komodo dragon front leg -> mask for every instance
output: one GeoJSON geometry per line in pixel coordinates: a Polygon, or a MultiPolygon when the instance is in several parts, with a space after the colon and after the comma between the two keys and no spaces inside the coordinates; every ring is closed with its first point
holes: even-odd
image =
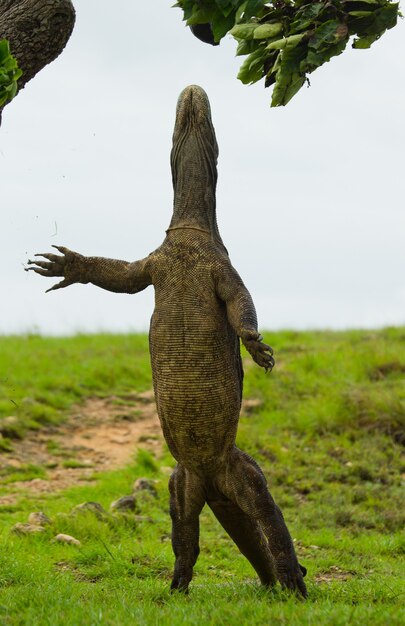
{"type": "MultiPolygon", "coordinates": [[[[267,487],[266,479],[261,469],[251,457],[234,446],[230,454],[225,467],[215,478],[215,484],[219,492],[233,503],[240,511],[239,515],[246,532],[249,528],[249,523],[245,516],[251,519],[251,540],[246,538],[246,533],[238,532],[234,518],[227,519],[226,506],[223,502],[214,502],[213,511],[217,508],[219,521],[227,530],[263,580],[268,584],[273,584],[274,564],[276,575],[283,587],[294,590],[298,589],[305,598],[307,593],[303,577],[307,571],[298,562],[291,537],[280,509],[275,503],[267,487]],[[274,562],[273,564],[264,550],[260,553],[261,534],[259,528],[263,532],[267,540],[274,562]]],[[[226,303],[228,320],[254,360],[267,370],[271,370],[274,364],[271,348],[263,343],[257,329],[257,316],[251,296],[235,269],[227,260],[216,271],[216,291],[219,298],[226,303]]],[[[235,508],[229,507],[229,516],[235,515],[235,508]]]]}
{"type": "Polygon", "coordinates": [[[45,277],[63,277],[62,281],[51,287],[47,292],[69,286],[76,283],[91,283],[109,291],[121,293],[136,293],[144,289],[151,284],[151,279],[148,265],[149,257],[145,259],[131,263],[125,261],[100,257],[87,257],[62,246],[52,246],[61,252],[62,256],[49,253],[36,254],[35,257],[44,257],[46,261],[40,260],[28,261],[29,266],[26,271],[32,270],[45,277]]]}
{"type": "Polygon", "coordinates": [[[263,343],[263,339],[258,331],[258,327],[256,311],[250,294],[239,275],[228,260],[226,260],[214,269],[214,278],[217,296],[226,304],[228,320],[232,327],[255,362],[267,371],[271,371],[274,365],[273,350],[267,345],[263,343]]]}

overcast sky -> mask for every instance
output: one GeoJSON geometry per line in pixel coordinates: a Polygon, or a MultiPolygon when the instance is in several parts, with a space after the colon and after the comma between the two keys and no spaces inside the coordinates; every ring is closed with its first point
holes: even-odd
{"type": "Polygon", "coordinates": [[[270,109],[271,91],[261,84],[245,87],[235,78],[242,58],[235,58],[235,42],[229,37],[216,48],[198,42],[181,21],[181,10],[170,8],[174,0],[159,2],[74,0],[77,12],[76,28],[64,53],[32,81],[5,110],[0,131],[1,281],[0,333],[39,331],[45,334],[69,334],[80,331],[146,331],[153,308],[153,287],[134,296],[109,293],[90,285],[77,285],[45,295],[52,281],[23,271],[24,262],[36,252],[50,251],[51,244],[64,245],[85,254],[132,260],[141,259],[160,244],[171,217],[172,197],[169,157],[177,96],[187,83],[201,84],[209,95],[220,150],[217,206],[219,227],[232,261],[254,298],[261,328],[347,328],[405,324],[405,121],[405,25],[402,21],[369,50],[348,50],[312,74],[310,88],[303,88],[286,108],[270,109]]]}

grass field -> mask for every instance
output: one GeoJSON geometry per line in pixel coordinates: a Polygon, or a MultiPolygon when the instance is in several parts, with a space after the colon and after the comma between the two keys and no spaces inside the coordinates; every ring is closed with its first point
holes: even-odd
{"type": "Polygon", "coordinates": [[[92,475],[87,484],[58,493],[38,494],[31,491],[29,479],[48,479],[47,467],[13,467],[7,463],[17,442],[41,432],[44,427],[66,421],[71,406],[94,396],[124,398],[131,392],[151,389],[151,380],[146,337],[102,335],[47,339],[36,336],[0,338],[0,496],[13,495],[11,503],[0,505],[0,625],[66,625],[70,626],[154,624],[287,624],[292,625],[405,624],[405,552],[403,491],[405,467],[403,456],[405,413],[405,328],[392,328],[379,331],[321,332],[276,332],[264,337],[275,348],[276,366],[270,377],[245,358],[245,396],[252,400],[241,420],[237,444],[256,458],[266,472],[271,492],[282,509],[297,546],[300,560],[308,569],[309,600],[303,602],[277,589],[268,593],[260,587],[248,562],[243,558],[206,508],[201,515],[201,551],[188,597],[168,592],[173,561],[168,510],[167,467],[174,463],[166,450],[159,459],[142,450],[126,468],[92,475]],[[99,519],[93,512],[71,512],[74,506],[85,501],[98,501],[108,512],[111,501],[131,492],[132,482],[140,475],[158,480],[156,498],[144,491],[138,496],[136,513],[108,513],[99,519]],[[30,512],[43,510],[53,521],[42,534],[23,536],[10,532],[15,523],[26,522],[30,512]],[[56,533],[69,533],[81,541],[80,547],[52,542],[56,533]],[[21,480],[27,480],[25,490],[13,487],[21,480]]]}

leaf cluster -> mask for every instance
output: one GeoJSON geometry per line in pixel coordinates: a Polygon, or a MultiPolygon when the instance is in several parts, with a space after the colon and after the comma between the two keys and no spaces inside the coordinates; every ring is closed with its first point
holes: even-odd
{"type": "Polygon", "coordinates": [[[307,76],[333,57],[341,54],[345,49],[351,37],[354,36],[353,47],[359,49],[369,48],[386,30],[395,26],[399,15],[399,4],[388,0],[274,0],[270,3],[263,0],[179,0],[175,6],[182,8],[187,25],[210,24],[216,43],[229,32],[238,42],[236,55],[247,55],[237,77],[245,84],[252,84],[264,78],[265,88],[274,85],[271,106],[286,105],[308,80],[307,76]]]}
{"type": "Polygon", "coordinates": [[[16,59],[11,54],[8,41],[4,39],[0,41],[0,108],[2,106],[14,98],[17,92],[17,80],[22,76],[22,71],[18,66],[16,59]]]}

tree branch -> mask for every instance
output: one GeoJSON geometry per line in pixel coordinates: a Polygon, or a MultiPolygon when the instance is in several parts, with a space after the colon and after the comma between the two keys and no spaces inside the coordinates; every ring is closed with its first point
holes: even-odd
{"type": "MultiPolygon", "coordinates": [[[[18,62],[23,74],[18,82],[19,90],[44,67],[56,59],[66,46],[72,32],[75,21],[75,11],[71,0],[0,0],[0,39],[8,39],[11,52],[18,62]]],[[[0,124],[2,110],[0,108],[0,124]]]]}

